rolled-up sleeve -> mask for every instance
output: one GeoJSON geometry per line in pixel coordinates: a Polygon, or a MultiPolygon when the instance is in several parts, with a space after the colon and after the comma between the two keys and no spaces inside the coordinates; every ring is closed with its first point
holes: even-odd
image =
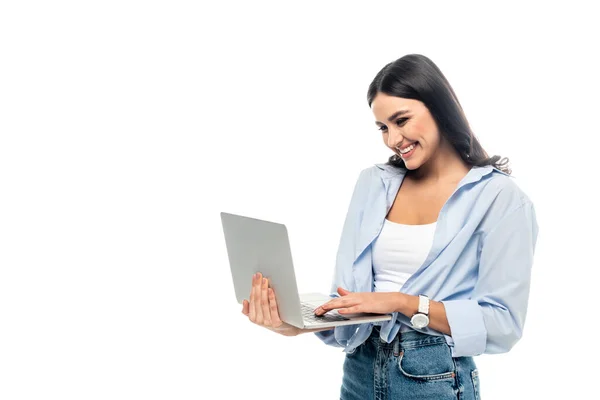
{"type": "Polygon", "coordinates": [[[538,231],[534,208],[531,202],[526,202],[503,217],[501,221],[483,238],[479,262],[478,279],[470,299],[442,301],[451,331],[453,346],[452,351],[454,357],[478,355],[484,353],[492,354],[508,352],[521,337],[526,317],[534,252],[538,231]]]}

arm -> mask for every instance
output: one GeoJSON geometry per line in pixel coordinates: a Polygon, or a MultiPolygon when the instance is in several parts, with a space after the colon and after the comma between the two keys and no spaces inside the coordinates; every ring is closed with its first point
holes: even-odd
{"type": "MultiPolygon", "coordinates": [[[[410,318],[418,311],[419,297],[399,292],[368,292],[354,293],[339,287],[338,292],[341,296],[322,305],[315,310],[317,315],[321,315],[330,310],[337,309],[340,314],[348,314],[366,312],[385,314],[396,312],[400,312],[410,318]]],[[[430,300],[429,322],[429,327],[433,329],[446,334],[450,335],[450,328],[443,303],[430,300]]]]}
{"type": "MultiPolygon", "coordinates": [[[[429,328],[448,335],[451,335],[451,330],[448,321],[444,304],[441,302],[430,300],[429,305],[429,328]]],[[[398,297],[396,302],[398,305],[395,311],[399,312],[410,318],[418,311],[419,300],[418,296],[403,294],[405,293],[392,293],[398,297]]]]}
{"type": "Polygon", "coordinates": [[[534,250],[537,239],[538,229],[533,205],[527,202],[504,216],[497,226],[484,237],[479,262],[478,279],[470,299],[442,301],[445,308],[448,323],[454,343],[453,356],[471,356],[486,353],[503,353],[509,351],[521,337],[526,317],[534,250]]]}

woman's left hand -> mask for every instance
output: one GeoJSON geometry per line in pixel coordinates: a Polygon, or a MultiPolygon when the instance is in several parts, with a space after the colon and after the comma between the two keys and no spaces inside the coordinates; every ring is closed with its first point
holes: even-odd
{"type": "Polygon", "coordinates": [[[400,301],[402,301],[402,293],[398,292],[351,292],[339,287],[337,290],[341,297],[333,299],[315,309],[315,315],[322,315],[331,310],[337,309],[340,314],[367,313],[372,313],[383,314],[392,313],[398,311],[400,301]]]}

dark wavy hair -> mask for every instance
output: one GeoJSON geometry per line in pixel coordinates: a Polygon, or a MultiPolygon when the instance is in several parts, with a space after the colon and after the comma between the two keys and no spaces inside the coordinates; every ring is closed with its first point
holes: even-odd
{"type": "MultiPolygon", "coordinates": [[[[475,136],[469,125],[461,105],[451,86],[439,68],[428,57],[418,54],[410,54],[388,64],[381,69],[369,86],[367,95],[369,108],[378,92],[393,96],[417,100],[425,104],[436,123],[440,132],[456,150],[462,159],[468,164],[474,166],[485,166],[490,165],[508,174],[512,173],[508,165],[508,158],[502,158],[497,155],[489,157],[475,136]]],[[[403,159],[395,154],[388,159],[388,164],[406,169],[403,159]]]]}

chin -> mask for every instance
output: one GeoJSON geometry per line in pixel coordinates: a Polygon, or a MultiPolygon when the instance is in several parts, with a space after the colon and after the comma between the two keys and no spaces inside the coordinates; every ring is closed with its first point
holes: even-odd
{"type": "Polygon", "coordinates": [[[411,170],[416,170],[422,165],[420,162],[410,159],[412,160],[403,160],[405,165],[406,169],[411,170]]]}

